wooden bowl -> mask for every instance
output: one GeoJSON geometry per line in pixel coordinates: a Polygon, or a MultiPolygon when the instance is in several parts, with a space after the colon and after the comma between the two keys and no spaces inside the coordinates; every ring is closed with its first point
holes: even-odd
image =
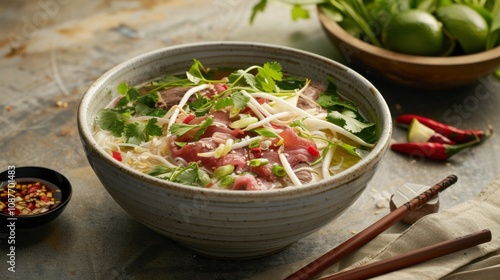
{"type": "Polygon", "coordinates": [[[327,15],[318,9],[319,20],[328,37],[344,56],[348,64],[353,64],[352,68],[364,68],[393,82],[415,88],[430,89],[446,89],[476,84],[483,77],[495,71],[500,65],[500,47],[479,53],[467,55],[443,57],[428,57],[402,54],[378,47],[365,42],[348,33],[327,15]]]}

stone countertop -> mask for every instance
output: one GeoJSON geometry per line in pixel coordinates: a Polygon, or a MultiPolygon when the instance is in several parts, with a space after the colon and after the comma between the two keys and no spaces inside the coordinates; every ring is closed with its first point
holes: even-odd
{"type": "MultiPolygon", "coordinates": [[[[23,1],[3,1],[0,5],[0,83],[2,90],[0,101],[0,169],[5,170],[9,166],[43,166],[57,170],[67,176],[74,188],[73,197],[64,213],[54,221],[37,229],[16,231],[16,273],[7,272],[6,253],[0,255],[0,270],[3,279],[94,279],[245,279],[279,266],[283,266],[323,254],[388,213],[389,197],[394,190],[406,182],[432,185],[450,174],[456,174],[459,179],[456,185],[440,195],[442,210],[475,197],[484,186],[500,173],[499,142],[495,133],[487,142],[461,153],[445,163],[411,159],[389,150],[380,164],[380,168],[361,197],[339,218],[325,227],[274,255],[257,259],[241,261],[218,260],[200,256],[153,232],[133,219],[115,203],[100,183],[87,162],[77,131],[76,116],[79,101],[90,84],[108,69],[129,58],[154,49],[184,43],[206,41],[255,41],[289,46],[323,55],[348,65],[339,52],[328,42],[312,9],[310,20],[294,22],[290,19],[288,8],[273,3],[251,26],[248,21],[254,1],[232,0],[196,1],[125,0],[117,1],[49,0],[23,1]]],[[[453,122],[464,128],[484,128],[491,125],[495,131],[500,131],[500,83],[490,76],[479,78],[477,84],[465,88],[435,92],[411,89],[394,85],[379,79],[372,73],[361,72],[382,92],[394,116],[404,113],[422,114],[438,120],[453,122]]],[[[406,131],[394,126],[393,141],[404,141],[406,131]]],[[[0,235],[2,253],[7,248],[6,233],[0,235]]],[[[407,227],[398,223],[388,231],[400,232],[407,227]]]]}

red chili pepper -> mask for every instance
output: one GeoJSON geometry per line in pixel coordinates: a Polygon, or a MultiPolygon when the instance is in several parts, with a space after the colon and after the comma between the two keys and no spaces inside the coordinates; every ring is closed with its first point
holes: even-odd
{"type": "Polygon", "coordinates": [[[184,124],[188,124],[189,122],[195,118],[195,115],[193,114],[191,114],[187,116],[183,121],[184,124]]]}
{"type": "Polygon", "coordinates": [[[122,161],[122,157],[120,152],[116,151],[112,151],[112,154],[113,158],[114,158],[119,161],[121,162],[122,161]]]}
{"type": "Polygon", "coordinates": [[[258,147],[250,149],[250,153],[252,154],[254,158],[261,158],[262,156],[262,149],[258,147]]]}
{"type": "Polygon", "coordinates": [[[316,157],[320,155],[320,153],[318,149],[312,145],[308,146],[307,150],[310,155],[314,157],[316,157]]]}
{"type": "Polygon", "coordinates": [[[413,119],[417,119],[421,123],[426,126],[432,129],[453,141],[457,143],[465,143],[473,141],[477,138],[481,141],[485,139],[491,135],[492,131],[491,129],[483,130],[479,129],[469,130],[465,130],[441,123],[431,119],[422,116],[411,114],[404,114],[396,118],[396,123],[401,124],[409,125],[413,119]]]}
{"type": "Polygon", "coordinates": [[[392,150],[398,152],[414,156],[418,156],[431,159],[440,160],[445,160],[456,154],[461,151],[469,147],[478,143],[480,141],[476,140],[467,143],[452,145],[441,143],[421,142],[399,143],[392,144],[391,147],[392,150]]]}
{"type": "Polygon", "coordinates": [[[32,185],[34,186],[29,187],[27,191],[27,193],[33,193],[40,189],[41,187],[37,185],[32,185]]]}
{"type": "Polygon", "coordinates": [[[455,145],[456,143],[445,136],[441,134],[436,132],[437,133],[434,133],[428,141],[429,142],[442,143],[444,144],[455,145]]]}

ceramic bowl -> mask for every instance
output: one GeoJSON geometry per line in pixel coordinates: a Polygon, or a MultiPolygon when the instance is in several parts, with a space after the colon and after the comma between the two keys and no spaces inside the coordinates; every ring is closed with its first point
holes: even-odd
{"type": "Polygon", "coordinates": [[[319,20],[327,36],[345,58],[348,65],[361,72],[361,69],[376,76],[381,76],[395,83],[416,88],[436,90],[461,87],[479,83],[481,78],[495,71],[500,65],[500,47],[474,54],[444,57],[428,57],[402,54],[375,46],[358,39],[347,32],[318,8],[319,20]]]}
{"type": "MultiPolygon", "coordinates": [[[[0,178],[2,193],[6,190],[10,189],[14,190],[16,184],[25,184],[37,182],[40,182],[52,190],[56,203],[54,207],[52,207],[46,212],[40,214],[28,215],[20,215],[12,216],[2,211],[0,214],[0,218],[7,225],[14,223],[15,228],[34,228],[47,223],[53,220],[63,212],[70,200],[72,195],[72,187],[67,178],[57,171],[43,167],[31,166],[15,167],[13,166],[6,170],[0,173],[0,178]]],[[[7,204],[5,209],[13,208],[7,204]]]]}
{"type": "Polygon", "coordinates": [[[131,59],[111,69],[92,84],[81,100],[78,112],[78,130],[89,162],[105,188],[117,203],[133,217],[151,229],[201,254],[219,258],[251,258],[271,254],[314,232],[340,215],[360,196],[373,175],[388,146],[392,128],[390,112],[381,94],[364,78],[349,68],[323,57],[291,48],[270,45],[239,42],[211,42],[174,46],[150,52],[131,59]],[[93,136],[94,120],[98,111],[116,97],[115,87],[124,81],[132,85],[139,84],[169,73],[184,73],[190,66],[194,58],[201,60],[206,67],[243,67],[273,61],[280,62],[285,73],[306,76],[314,80],[326,82],[328,76],[333,76],[340,91],[359,105],[368,118],[379,125],[378,142],[368,156],[346,171],[323,181],[302,186],[264,191],[237,191],[196,188],[165,181],[142,174],[116,161],[97,144],[93,136]]]}

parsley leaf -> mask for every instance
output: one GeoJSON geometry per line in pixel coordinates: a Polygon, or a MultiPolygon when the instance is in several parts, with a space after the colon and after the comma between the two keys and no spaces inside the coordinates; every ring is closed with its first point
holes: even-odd
{"type": "Polygon", "coordinates": [[[220,99],[215,102],[214,107],[215,110],[220,110],[227,107],[235,105],[234,104],[233,98],[229,97],[225,97],[225,98],[220,99]]]}

